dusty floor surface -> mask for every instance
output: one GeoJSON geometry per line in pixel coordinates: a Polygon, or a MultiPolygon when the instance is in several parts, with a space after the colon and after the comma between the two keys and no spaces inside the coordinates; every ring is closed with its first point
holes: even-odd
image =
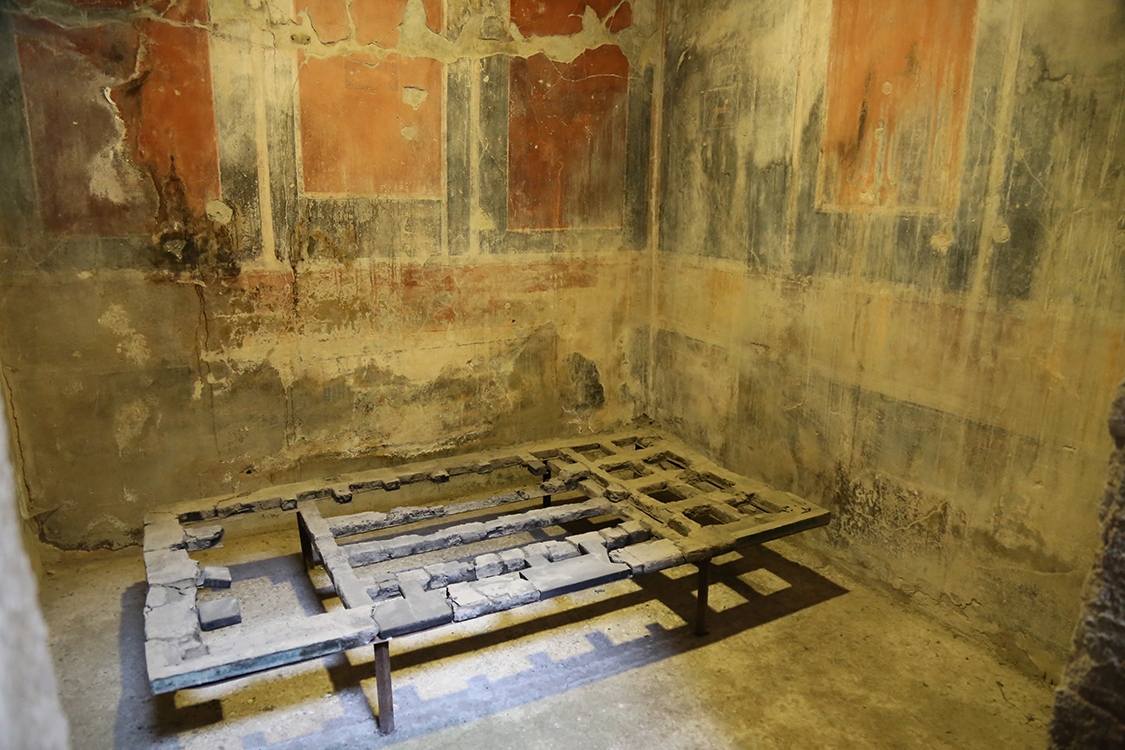
{"type": "MultiPolygon", "coordinates": [[[[387,737],[377,734],[372,654],[369,648],[154,699],[145,676],[142,610],[146,586],[139,550],[77,556],[54,566],[41,588],[60,688],[75,750],[106,748],[513,748],[958,748],[1043,748],[1052,689],[997,663],[987,652],[837,572],[792,543],[773,542],[762,548],[717,558],[712,571],[710,635],[693,636],[695,568],[686,566],[392,641],[397,732],[387,737]]],[[[303,572],[294,533],[257,535],[195,557],[231,567],[246,626],[289,608],[313,613],[339,602],[303,572]]]]}

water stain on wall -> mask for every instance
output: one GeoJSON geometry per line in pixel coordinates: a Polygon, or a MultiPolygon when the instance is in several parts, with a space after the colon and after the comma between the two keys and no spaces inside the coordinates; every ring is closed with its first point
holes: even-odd
{"type": "Polygon", "coordinates": [[[597,364],[578,352],[572,352],[566,358],[565,363],[568,383],[562,394],[564,407],[573,410],[588,410],[600,408],[606,404],[605,394],[597,364]]]}

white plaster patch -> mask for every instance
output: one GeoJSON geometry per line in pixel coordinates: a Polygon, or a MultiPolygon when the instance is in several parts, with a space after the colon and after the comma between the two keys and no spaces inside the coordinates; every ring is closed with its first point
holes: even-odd
{"type": "Polygon", "coordinates": [[[120,162],[118,145],[114,144],[104,148],[92,157],[88,164],[90,193],[94,196],[118,205],[124,205],[128,203],[128,190],[121,177],[119,166],[120,162]]]}
{"type": "Polygon", "coordinates": [[[410,141],[416,141],[418,137],[417,130],[412,126],[407,126],[401,129],[401,135],[406,139],[410,141]]]}
{"type": "Polygon", "coordinates": [[[123,339],[117,346],[117,351],[131,361],[137,364],[142,364],[148,360],[150,354],[146,339],[131,326],[127,313],[121,305],[111,305],[98,319],[98,323],[123,339]]]}
{"type": "Polygon", "coordinates": [[[131,401],[116,411],[114,418],[114,436],[119,452],[123,452],[126,448],[136,441],[140,435],[150,415],[150,408],[145,402],[138,398],[131,401]]]}
{"type": "Polygon", "coordinates": [[[417,110],[428,96],[428,92],[424,89],[408,86],[403,88],[402,93],[403,102],[417,110]]]}
{"type": "Polygon", "coordinates": [[[947,232],[940,232],[930,237],[930,245],[933,250],[944,255],[953,244],[954,239],[951,233],[947,232]]]}
{"type": "Polygon", "coordinates": [[[124,148],[125,127],[118,110],[110,95],[110,89],[104,87],[102,94],[112,113],[117,139],[98,151],[87,164],[90,193],[94,196],[118,205],[125,205],[136,202],[142,199],[137,183],[138,173],[125,157],[124,148]]]}
{"type": "Polygon", "coordinates": [[[233,217],[233,211],[232,207],[222,200],[210,200],[206,206],[206,215],[213,221],[222,225],[228,225],[233,217]]]}

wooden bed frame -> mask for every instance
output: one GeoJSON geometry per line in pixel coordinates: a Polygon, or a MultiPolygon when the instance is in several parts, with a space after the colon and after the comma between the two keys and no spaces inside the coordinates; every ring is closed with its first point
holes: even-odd
{"type": "Polygon", "coordinates": [[[705,634],[710,559],[727,552],[829,523],[829,512],[800,498],[722,469],[677,441],[652,430],[537,443],[512,450],[408,465],[167,507],[145,517],[144,551],[148,592],[145,607],[147,669],[154,694],[167,693],[365,646],[374,646],[380,733],[394,730],[389,649],[390,638],[514,608],[535,601],[688,563],[698,566],[697,633],[705,634]],[[196,589],[229,587],[229,570],[201,567],[188,553],[212,547],[224,538],[223,519],[264,511],[294,514],[306,567],[323,566],[343,606],[315,616],[298,613],[262,624],[241,623],[236,599],[197,602],[196,589]],[[416,482],[447,483],[459,476],[515,468],[530,473],[528,485],[483,498],[447,504],[399,507],[391,510],[339,513],[357,497],[372,498],[416,482]],[[555,529],[581,519],[601,520],[598,530],[473,555],[473,546],[501,547],[505,538],[541,529],[555,529]],[[417,556],[439,551],[446,560],[419,566],[417,556]]]}

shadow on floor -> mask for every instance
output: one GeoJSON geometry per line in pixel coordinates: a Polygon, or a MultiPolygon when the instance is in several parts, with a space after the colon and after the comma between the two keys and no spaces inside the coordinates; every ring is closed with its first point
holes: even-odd
{"type": "MultiPolygon", "coordinates": [[[[711,586],[722,583],[746,600],[719,613],[711,611],[707,636],[694,635],[696,575],[692,574],[673,579],[659,573],[632,579],[640,589],[544,615],[527,614],[517,622],[486,632],[395,654],[392,645],[392,667],[395,672],[477,652],[486,660],[489,650],[518,639],[656,600],[685,621],[685,625],[669,629],[650,622],[647,636],[616,644],[602,631],[587,634],[592,650],[559,661],[542,652],[528,656],[533,668],[497,680],[478,673],[464,690],[425,700],[409,684],[395,689],[396,733],[385,737],[378,735],[371,702],[360,683],[374,677],[371,663],[352,665],[343,653],[322,659],[344,715],[322,721],[320,732],[272,744],[259,732],[241,736],[241,747],[304,748],[385,747],[558,694],[702,647],[841,596],[848,590],[764,547],[753,547],[722,558],[730,561],[711,565],[711,586]],[[738,577],[764,568],[790,586],[764,596],[738,577]]],[[[173,695],[152,696],[145,672],[143,610],[146,586],[142,581],[129,587],[121,598],[122,614],[119,641],[123,692],[117,713],[114,744],[119,748],[180,748],[178,733],[208,728],[225,720],[219,699],[177,708],[173,695]]],[[[296,579],[308,580],[298,554],[230,567],[235,579],[259,576],[294,581],[303,611],[317,611],[317,598],[325,596],[309,584],[297,585],[296,579]]],[[[245,682],[230,682],[231,695],[247,688],[245,682]]],[[[518,618],[527,608],[507,613],[518,618]]],[[[409,646],[409,635],[395,641],[409,646]]],[[[283,712],[288,706],[270,706],[283,712]]]]}

